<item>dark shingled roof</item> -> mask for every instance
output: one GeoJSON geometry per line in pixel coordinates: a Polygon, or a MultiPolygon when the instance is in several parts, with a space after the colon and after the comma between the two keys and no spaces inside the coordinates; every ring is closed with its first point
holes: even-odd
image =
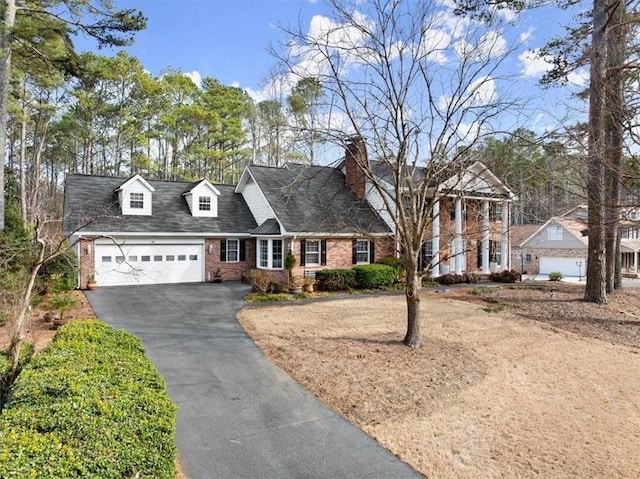
{"type": "Polygon", "coordinates": [[[366,232],[376,234],[390,233],[389,228],[373,208],[365,201],[358,200],[345,184],[345,177],[340,170],[332,167],[293,165],[286,168],[279,168],[256,166],[250,166],[249,170],[255,179],[280,222],[287,232],[329,233],[359,233],[366,232]]]}
{"type": "Polygon", "coordinates": [[[193,217],[186,201],[182,194],[198,183],[171,181],[147,180],[155,189],[153,195],[152,216],[121,215],[115,189],[125,182],[127,178],[71,174],[66,176],[63,229],[65,234],[70,234],[82,225],[90,221],[88,225],[81,228],[81,232],[168,233],[193,233],[222,234],[226,233],[249,234],[257,225],[242,196],[234,192],[235,186],[214,184],[221,194],[218,198],[218,217],[193,217]]]}

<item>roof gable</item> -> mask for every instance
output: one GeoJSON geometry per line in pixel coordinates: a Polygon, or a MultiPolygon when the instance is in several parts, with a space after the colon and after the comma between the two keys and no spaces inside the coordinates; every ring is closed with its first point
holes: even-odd
{"type": "MultiPolygon", "coordinates": [[[[292,165],[287,168],[277,168],[252,165],[248,167],[237,189],[246,190],[246,186],[250,184],[250,177],[255,182],[266,203],[286,233],[300,233],[353,234],[358,233],[387,234],[391,231],[368,202],[356,198],[346,185],[344,173],[333,167],[292,165]]],[[[260,223],[269,218],[268,216],[262,220],[255,218],[260,223]]]]}
{"type": "Polygon", "coordinates": [[[522,247],[535,248],[558,248],[562,249],[571,248],[585,248],[588,244],[588,237],[582,234],[587,227],[586,223],[572,218],[560,217],[553,217],[537,229],[537,230],[521,243],[522,247]],[[549,240],[549,228],[560,228],[563,232],[563,236],[561,240],[549,240]]]}
{"type": "Polygon", "coordinates": [[[122,190],[126,190],[136,184],[140,184],[150,192],[154,192],[155,188],[147,181],[138,174],[136,174],[128,179],[113,190],[117,193],[122,190]]]}
{"type": "Polygon", "coordinates": [[[491,197],[495,196],[507,199],[516,199],[515,194],[492,172],[481,162],[475,161],[456,174],[453,175],[441,183],[439,190],[444,192],[453,191],[460,192],[466,197],[472,196],[491,197]]]}

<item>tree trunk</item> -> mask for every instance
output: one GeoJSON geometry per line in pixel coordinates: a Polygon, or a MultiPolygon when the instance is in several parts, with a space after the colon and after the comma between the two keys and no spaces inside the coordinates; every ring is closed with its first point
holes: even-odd
{"type": "Polygon", "coordinates": [[[27,284],[23,293],[17,318],[10,327],[10,344],[8,350],[8,355],[12,364],[10,373],[6,382],[3,386],[3,389],[11,386],[18,372],[19,362],[21,349],[25,339],[28,314],[31,298],[37,275],[44,261],[45,255],[45,243],[38,237],[38,231],[41,225],[35,224],[36,235],[36,239],[39,249],[38,258],[31,270],[27,284]]]}
{"type": "Polygon", "coordinates": [[[420,288],[421,290],[420,278],[417,272],[417,267],[415,266],[412,268],[408,268],[406,272],[406,288],[405,293],[407,305],[407,329],[406,334],[403,340],[404,345],[414,348],[419,348],[420,344],[420,288]]]}
{"type": "MultiPolygon", "coordinates": [[[[26,153],[27,123],[27,115],[26,100],[23,107],[23,116],[21,120],[20,145],[19,163],[20,165],[19,181],[21,210],[21,218],[24,225],[26,225],[28,220],[28,202],[26,174],[26,153]]],[[[26,91],[23,92],[26,97],[26,91]]]]}
{"type": "Polygon", "coordinates": [[[590,81],[588,178],[588,223],[589,237],[586,286],[584,297],[585,301],[602,304],[607,302],[605,284],[605,238],[604,234],[605,204],[604,184],[605,178],[604,153],[604,95],[606,39],[605,35],[606,21],[606,0],[594,0],[593,9],[593,20],[592,43],[590,61],[591,68],[590,81]]]}
{"type": "Polygon", "coordinates": [[[2,25],[0,25],[0,231],[5,230],[5,206],[6,202],[5,193],[4,162],[6,151],[7,125],[8,106],[9,96],[8,96],[11,72],[11,57],[12,31],[15,24],[16,8],[15,0],[3,0],[3,12],[2,25]]]}
{"type": "Polygon", "coordinates": [[[605,103],[606,113],[605,129],[607,172],[606,184],[608,189],[607,193],[606,216],[606,290],[609,294],[621,286],[620,237],[618,233],[620,217],[620,203],[623,155],[624,129],[623,124],[625,116],[624,81],[625,41],[625,29],[624,24],[625,4],[619,0],[608,0],[608,9],[610,13],[609,26],[606,33],[607,59],[606,99],[605,103]]]}

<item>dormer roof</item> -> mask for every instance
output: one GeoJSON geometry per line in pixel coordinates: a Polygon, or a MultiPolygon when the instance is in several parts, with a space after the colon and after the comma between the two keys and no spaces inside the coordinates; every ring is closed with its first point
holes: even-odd
{"type": "Polygon", "coordinates": [[[122,190],[126,190],[127,189],[134,184],[139,182],[140,183],[151,192],[155,192],[155,188],[147,181],[138,174],[136,174],[130,178],[114,189],[114,192],[117,193],[122,190]]]}

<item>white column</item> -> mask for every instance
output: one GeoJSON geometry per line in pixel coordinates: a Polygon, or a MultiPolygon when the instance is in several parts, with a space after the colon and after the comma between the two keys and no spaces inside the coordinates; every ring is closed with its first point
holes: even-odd
{"type": "Polygon", "coordinates": [[[488,200],[483,200],[481,205],[482,219],[482,233],[483,231],[482,240],[482,273],[487,275],[490,271],[489,262],[489,254],[490,226],[489,215],[489,204],[488,200]]]}
{"type": "Polygon", "coordinates": [[[432,213],[432,248],[434,256],[432,263],[432,269],[431,274],[432,278],[440,276],[440,264],[439,266],[440,258],[440,215],[439,200],[435,199],[433,204],[432,213]]]}
{"type": "Polygon", "coordinates": [[[500,266],[503,271],[507,269],[510,263],[510,256],[508,236],[509,222],[509,203],[503,200],[502,205],[501,232],[501,262],[500,266]]]}
{"type": "Polygon", "coordinates": [[[462,273],[462,203],[462,198],[456,198],[455,203],[455,227],[454,252],[454,266],[456,275],[462,273]]]}

